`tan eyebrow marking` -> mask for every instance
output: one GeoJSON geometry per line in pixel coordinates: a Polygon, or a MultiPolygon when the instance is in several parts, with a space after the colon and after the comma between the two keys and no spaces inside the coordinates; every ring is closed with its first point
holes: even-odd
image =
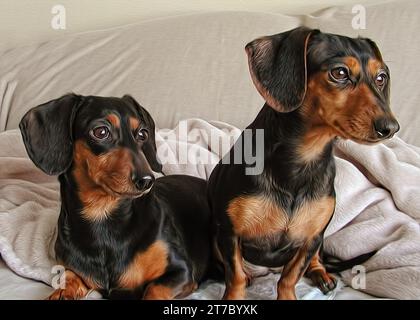
{"type": "Polygon", "coordinates": [[[383,66],[382,62],[376,59],[372,58],[371,57],[368,61],[367,65],[367,69],[371,76],[375,77],[380,69],[384,67],[383,66]]]}
{"type": "Polygon", "coordinates": [[[129,119],[129,123],[132,130],[134,130],[138,128],[140,124],[140,122],[137,118],[131,117],[129,119]]]}
{"type": "Polygon", "coordinates": [[[106,116],[106,118],[114,127],[119,128],[120,126],[120,121],[119,117],[115,114],[110,114],[106,116]]]}
{"type": "Polygon", "coordinates": [[[351,74],[357,77],[360,73],[361,68],[360,65],[359,61],[355,58],[350,56],[343,59],[344,63],[347,65],[351,72],[351,74]]]}

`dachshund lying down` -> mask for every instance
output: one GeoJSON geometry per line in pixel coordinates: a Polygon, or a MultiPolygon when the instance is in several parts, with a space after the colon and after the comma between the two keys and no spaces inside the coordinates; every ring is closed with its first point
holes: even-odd
{"type": "Polygon", "coordinates": [[[58,223],[58,236],[55,247],[57,260],[65,267],[65,289],[58,289],[51,294],[50,299],[77,299],[85,297],[91,289],[96,289],[109,298],[173,299],[189,295],[208,274],[209,266],[217,265],[211,261],[210,213],[206,196],[206,184],[204,180],[188,176],[176,175],[154,179],[152,170],[160,172],[161,168],[156,155],[154,120],[130,95],[120,98],[86,97],[70,94],[34,108],[25,115],[20,124],[25,146],[32,161],[47,174],[59,176],[61,196],[61,210],[58,223]]]}
{"type": "MultiPolygon", "coordinates": [[[[62,205],[58,225],[58,236],[55,247],[57,259],[66,269],[66,288],[54,291],[49,299],[77,299],[86,296],[92,288],[109,298],[171,299],[186,296],[211,275],[216,275],[221,261],[224,265],[226,286],[224,299],[244,299],[247,281],[256,267],[274,270],[284,266],[278,285],[278,299],[295,299],[294,286],[305,272],[324,293],[335,288],[336,281],[326,270],[321,260],[323,235],[335,209],[333,144],[336,136],[362,143],[375,143],[392,136],[400,128],[389,108],[389,72],[376,45],[369,39],[353,39],[299,27],[287,32],[255,40],[246,46],[252,80],[266,102],[256,119],[248,127],[252,132],[252,139],[239,139],[225,157],[232,157],[236,150],[255,150],[257,128],[264,130],[264,141],[263,172],[257,175],[247,175],[248,164],[233,164],[222,160],[212,172],[207,188],[205,181],[194,177],[178,175],[154,179],[152,171],[161,172],[161,167],[156,156],[153,118],[132,97],[108,98],[70,94],[33,108],[22,119],[20,127],[27,152],[34,163],[47,174],[59,176],[62,205]]],[[[347,261],[347,266],[366,260],[363,256],[347,261]]]]}
{"type": "Polygon", "coordinates": [[[208,185],[208,195],[213,217],[218,252],[224,263],[226,283],[224,299],[244,299],[246,283],[254,271],[261,272],[261,266],[271,269],[284,266],[277,288],[278,299],[295,299],[295,285],[305,272],[325,293],[336,286],[336,280],[327,272],[321,261],[323,234],[335,210],[335,192],[334,188],[335,166],[333,155],[334,139],[338,137],[368,144],[392,137],[400,128],[389,108],[389,72],[375,43],[368,39],[353,39],[301,27],[287,32],[254,40],[246,46],[250,71],[253,82],[266,103],[256,118],[247,128],[252,134],[252,139],[246,139],[244,132],[231,150],[212,172],[208,185]],[[247,175],[248,164],[234,164],[229,160],[240,149],[244,158],[246,150],[256,150],[257,129],[264,129],[264,169],[260,175],[247,175]]]}

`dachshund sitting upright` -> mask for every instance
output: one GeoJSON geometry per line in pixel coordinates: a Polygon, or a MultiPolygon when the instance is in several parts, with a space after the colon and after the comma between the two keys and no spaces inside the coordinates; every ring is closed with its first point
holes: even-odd
{"type": "Polygon", "coordinates": [[[155,179],[152,171],[161,172],[161,164],[157,161],[155,141],[155,126],[150,114],[131,97],[127,95],[122,98],[110,98],[69,94],[34,108],[27,113],[19,124],[28,154],[35,164],[47,174],[59,176],[62,205],[58,223],[58,235],[55,246],[57,259],[65,268],[65,288],[55,290],[49,299],[77,299],[85,297],[91,289],[99,290],[105,297],[119,298],[170,299],[187,295],[195,289],[208,273],[211,256],[210,212],[206,195],[206,181],[194,177],[177,175],[155,179]]]}
{"type": "Polygon", "coordinates": [[[266,102],[256,118],[247,128],[252,131],[253,139],[237,139],[242,148],[234,146],[226,156],[233,160],[234,150],[255,150],[256,129],[264,129],[264,167],[260,175],[246,175],[247,164],[234,164],[225,159],[218,164],[211,175],[208,186],[208,197],[214,220],[217,248],[225,266],[226,288],[224,299],[244,299],[247,280],[251,275],[249,270],[261,266],[271,268],[284,267],[277,287],[278,299],[296,299],[295,285],[305,272],[325,293],[337,286],[335,279],[327,273],[321,261],[323,234],[333,214],[335,207],[335,192],[334,187],[335,167],[333,155],[334,140],[338,137],[366,144],[376,143],[392,137],[400,128],[389,107],[389,71],[381,56],[380,51],[372,40],[360,38],[354,39],[300,27],[290,31],[254,40],[246,46],[251,77],[257,89],[266,102]]]}

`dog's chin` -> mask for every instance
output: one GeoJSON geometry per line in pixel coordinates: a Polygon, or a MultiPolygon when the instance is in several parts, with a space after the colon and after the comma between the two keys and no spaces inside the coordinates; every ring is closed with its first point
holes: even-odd
{"type": "Polygon", "coordinates": [[[149,188],[138,193],[138,195],[133,198],[138,198],[143,196],[149,193],[153,187],[153,186],[149,188]]]}
{"type": "Polygon", "coordinates": [[[103,187],[106,192],[111,195],[118,198],[125,198],[132,199],[139,198],[149,193],[153,187],[153,186],[145,190],[135,190],[127,192],[128,191],[118,191],[109,186],[103,183],[103,187]]]}
{"type": "Polygon", "coordinates": [[[346,138],[360,144],[369,145],[374,145],[379,143],[385,140],[386,139],[378,139],[364,138],[360,138],[352,136],[346,138]]]}
{"type": "Polygon", "coordinates": [[[361,144],[370,145],[374,145],[379,143],[382,142],[388,138],[384,139],[371,137],[365,137],[367,136],[361,137],[356,134],[357,133],[347,132],[339,126],[336,126],[335,129],[337,133],[337,137],[347,140],[351,140],[357,143],[361,144]]]}
{"type": "Polygon", "coordinates": [[[360,138],[362,137],[357,137],[356,135],[348,134],[346,138],[345,136],[345,139],[348,139],[360,144],[369,145],[373,145],[378,144],[392,138],[393,136],[388,137],[384,138],[370,137],[365,138],[367,137],[360,138]]]}

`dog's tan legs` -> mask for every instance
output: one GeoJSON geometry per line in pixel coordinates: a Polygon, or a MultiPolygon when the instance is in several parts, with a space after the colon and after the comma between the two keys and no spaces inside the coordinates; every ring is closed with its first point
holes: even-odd
{"type": "Polygon", "coordinates": [[[230,244],[224,243],[222,247],[219,243],[219,248],[224,261],[225,269],[225,279],[226,287],[225,292],[223,298],[225,300],[241,300],[245,298],[245,292],[248,278],[243,268],[243,262],[238,241],[239,240],[235,237],[230,244]]]}
{"type": "Polygon", "coordinates": [[[309,262],[312,257],[310,254],[311,249],[313,246],[311,242],[307,242],[299,248],[295,255],[284,267],[277,287],[278,291],[277,299],[282,300],[296,300],[295,287],[297,283],[303,274],[309,262]]]}

